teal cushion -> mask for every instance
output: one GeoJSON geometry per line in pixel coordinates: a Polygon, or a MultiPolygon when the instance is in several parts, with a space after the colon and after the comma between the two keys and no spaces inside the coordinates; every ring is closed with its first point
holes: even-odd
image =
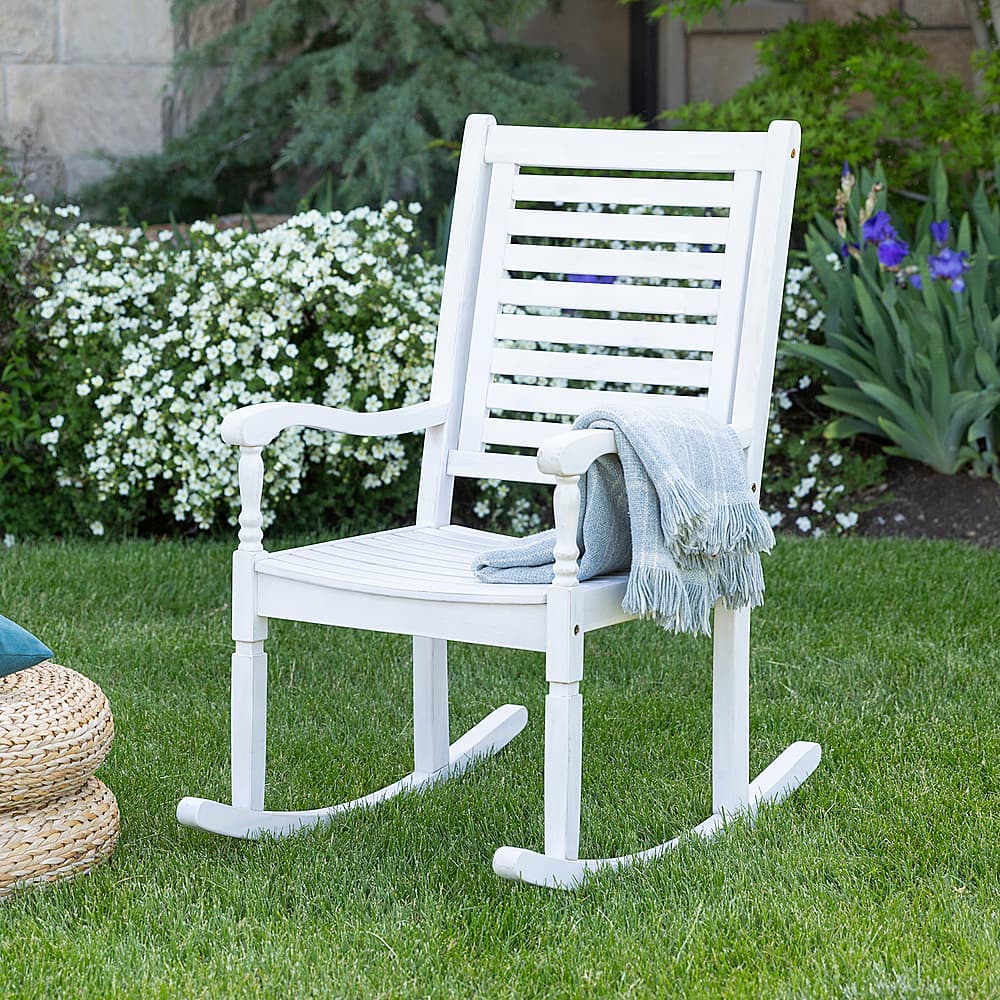
{"type": "Polygon", "coordinates": [[[52,651],[31,634],[12,621],[0,614],[0,677],[35,665],[52,656],[52,651]]]}

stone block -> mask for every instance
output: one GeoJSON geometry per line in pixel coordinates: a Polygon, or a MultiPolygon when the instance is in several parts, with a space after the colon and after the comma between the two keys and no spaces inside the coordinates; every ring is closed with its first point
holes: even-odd
{"type": "Polygon", "coordinates": [[[65,165],[61,158],[53,156],[30,157],[18,164],[17,173],[26,189],[46,201],[59,200],[66,193],[66,172],[65,165]]]}
{"type": "Polygon", "coordinates": [[[558,9],[546,9],[525,26],[518,37],[529,44],[551,46],[563,52],[567,61],[585,78],[594,84],[582,90],[579,99],[589,114],[595,116],[621,116],[628,113],[629,99],[629,8],[602,0],[577,0],[573,3],[564,2],[558,9]]]}
{"type": "Polygon", "coordinates": [[[56,23],[56,0],[3,0],[0,4],[0,59],[16,62],[46,62],[55,59],[56,23]]]}
{"type": "Polygon", "coordinates": [[[917,19],[921,25],[929,27],[952,26],[968,27],[969,19],[962,0],[903,0],[903,12],[917,19]]]}
{"type": "Polygon", "coordinates": [[[60,0],[61,59],[65,62],[112,64],[170,64],[174,51],[174,31],[169,12],[169,0],[60,0]]]}
{"type": "Polygon", "coordinates": [[[107,176],[113,170],[113,164],[104,158],[87,155],[77,155],[66,158],[64,170],[65,180],[63,192],[71,197],[78,193],[81,189],[107,176]]]}
{"type": "Polygon", "coordinates": [[[807,0],[807,20],[811,22],[822,20],[829,20],[839,23],[846,23],[859,14],[871,17],[881,16],[900,9],[900,0],[852,0],[848,4],[842,0],[807,0]]]}
{"type": "Polygon", "coordinates": [[[803,5],[793,0],[748,0],[744,4],[708,14],[704,18],[699,26],[692,29],[692,34],[706,32],[758,32],[776,30],[792,20],[800,21],[805,19],[805,10],[803,5]]]}
{"type": "Polygon", "coordinates": [[[915,42],[927,50],[930,64],[938,74],[956,76],[968,89],[973,87],[973,75],[970,60],[975,47],[974,37],[971,29],[919,30],[912,35],[915,42]]]}
{"type": "Polygon", "coordinates": [[[727,98],[756,75],[758,69],[756,43],[761,34],[694,35],[689,38],[688,59],[688,92],[690,101],[708,101],[716,103],[727,98]]]}
{"type": "Polygon", "coordinates": [[[40,144],[64,157],[101,151],[117,157],[159,151],[162,142],[161,101],[168,70],[164,67],[11,66],[7,68],[8,122],[15,127],[30,125],[36,127],[40,144]]]}

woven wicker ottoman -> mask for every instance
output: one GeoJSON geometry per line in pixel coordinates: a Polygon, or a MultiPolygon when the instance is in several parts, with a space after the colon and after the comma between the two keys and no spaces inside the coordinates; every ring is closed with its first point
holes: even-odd
{"type": "Polygon", "coordinates": [[[120,818],[113,793],[93,775],[109,751],[115,730],[109,705],[98,685],[73,670],[47,661],[0,679],[0,716],[4,720],[0,736],[0,897],[19,886],[52,881],[84,872],[110,855],[117,840],[120,818]]]}

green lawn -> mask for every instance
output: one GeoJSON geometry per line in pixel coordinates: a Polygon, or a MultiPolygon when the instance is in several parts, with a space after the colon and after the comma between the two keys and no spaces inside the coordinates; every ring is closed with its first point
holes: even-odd
{"type": "MultiPolygon", "coordinates": [[[[529,727],[504,751],[455,781],[281,843],[236,843],[178,827],[173,808],[183,794],[227,796],[229,547],[213,544],[80,544],[19,547],[0,553],[0,610],[38,634],[64,663],[96,679],[112,701],[118,736],[101,775],[117,795],[123,818],[120,845],[110,863],[74,883],[16,894],[0,904],[0,997],[453,996],[457,997],[666,996],[719,997],[1000,997],[1000,555],[953,543],[782,540],[767,564],[768,602],[754,617],[752,764],[756,769],[794,739],[817,739],[825,752],[819,770],[792,798],[709,843],[689,842],[664,859],[621,875],[600,876],[574,894],[542,890],[497,880],[489,863],[498,844],[541,847],[542,664],[540,655],[458,645],[452,647],[453,734],[505,701],[528,705],[529,727]]],[[[597,857],[640,849],[694,825],[709,814],[710,650],[706,640],[670,637],[648,623],[632,623],[588,638],[582,853],[597,857]]],[[[403,774],[410,766],[408,639],[275,623],[269,648],[272,664],[269,806],[305,808],[355,796],[403,774]]]]}

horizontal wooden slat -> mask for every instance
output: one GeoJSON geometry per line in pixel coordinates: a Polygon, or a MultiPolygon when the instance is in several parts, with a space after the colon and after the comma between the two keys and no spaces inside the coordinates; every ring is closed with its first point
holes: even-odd
{"type": "Polygon", "coordinates": [[[508,232],[516,236],[628,241],[661,244],[685,243],[711,245],[725,243],[729,226],[729,218],[705,216],[651,215],[512,209],[507,216],[508,232]]]}
{"type": "Polygon", "coordinates": [[[708,361],[634,357],[610,355],[582,354],[548,351],[517,350],[498,348],[492,354],[491,369],[494,374],[539,376],[550,378],[664,386],[707,387],[710,381],[712,364],[708,361]]]}
{"type": "Polygon", "coordinates": [[[599,345],[611,347],[646,349],[712,351],[715,343],[716,325],[707,323],[682,323],[630,320],[616,320],[563,316],[532,316],[520,314],[501,314],[496,317],[495,335],[498,340],[538,342],[560,344],[599,345]]]}
{"type": "Polygon", "coordinates": [[[735,169],[763,169],[767,134],[738,132],[722,133],[665,130],[661,132],[608,130],[575,130],[543,127],[491,126],[487,138],[485,158],[487,162],[503,162],[535,166],[601,170],[663,171],[667,163],[671,172],[731,172],[735,169]]]}
{"type": "Polygon", "coordinates": [[[736,189],[732,181],[585,176],[518,174],[513,185],[513,197],[518,201],[636,205],[718,208],[731,206],[736,189]]]}
{"type": "Polygon", "coordinates": [[[483,441],[490,444],[538,448],[545,440],[570,428],[571,424],[529,420],[517,420],[491,417],[484,420],[483,441]]]}
{"type": "Polygon", "coordinates": [[[623,250],[514,243],[508,243],[504,257],[504,268],[508,270],[541,273],[601,275],[688,280],[720,280],[723,274],[726,260],[724,253],[623,250]]]}
{"type": "Polygon", "coordinates": [[[538,469],[535,456],[525,456],[451,450],[449,454],[447,470],[449,475],[472,478],[497,479],[512,481],[555,484],[555,477],[543,474],[538,469]]]}
{"type": "Polygon", "coordinates": [[[636,409],[644,407],[659,409],[695,409],[704,410],[706,404],[703,396],[668,395],[664,394],[639,394],[601,390],[561,388],[500,383],[492,383],[487,394],[487,407],[492,409],[530,413],[547,413],[576,416],[588,409],[612,406],[624,406],[636,409]]]}
{"type": "Polygon", "coordinates": [[[499,282],[498,296],[501,303],[525,306],[542,306],[595,311],[615,311],[621,313],[708,316],[717,314],[720,296],[719,290],[701,288],[517,279],[507,278],[499,282]]]}

